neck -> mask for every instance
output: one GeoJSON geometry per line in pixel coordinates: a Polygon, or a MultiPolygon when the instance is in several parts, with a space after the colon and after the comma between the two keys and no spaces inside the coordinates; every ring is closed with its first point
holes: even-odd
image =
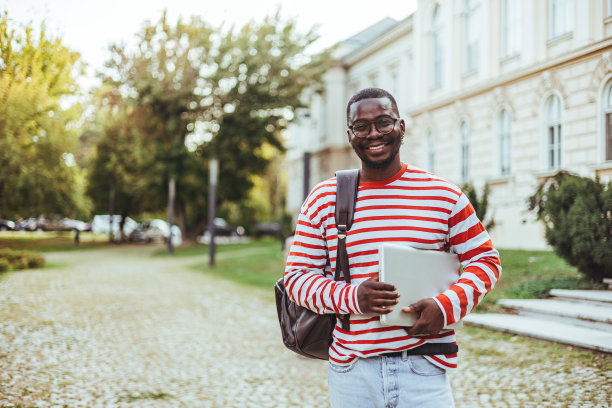
{"type": "Polygon", "coordinates": [[[390,165],[384,168],[375,168],[369,167],[363,164],[360,173],[360,181],[366,182],[381,181],[390,178],[402,169],[402,164],[400,160],[396,160],[390,165]]]}

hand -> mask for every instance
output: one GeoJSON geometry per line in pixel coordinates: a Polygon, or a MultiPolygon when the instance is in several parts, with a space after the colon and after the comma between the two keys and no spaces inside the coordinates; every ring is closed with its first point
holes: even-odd
{"type": "Polygon", "coordinates": [[[389,308],[389,306],[395,306],[398,302],[399,295],[396,291],[396,289],[393,285],[379,281],[378,275],[377,275],[361,283],[358,287],[357,296],[360,310],[364,313],[370,313],[385,314],[390,313],[393,309],[389,308]]]}
{"type": "Polygon", "coordinates": [[[402,312],[415,312],[418,314],[418,318],[413,326],[405,328],[408,334],[414,337],[438,334],[444,326],[444,317],[437,303],[431,298],[425,298],[409,306],[402,309],[402,312]]]}

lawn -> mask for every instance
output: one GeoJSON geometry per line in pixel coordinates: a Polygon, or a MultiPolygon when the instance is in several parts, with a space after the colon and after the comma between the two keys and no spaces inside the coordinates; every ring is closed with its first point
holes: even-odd
{"type": "MultiPolygon", "coordinates": [[[[503,271],[502,278],[477,309],[479,312],[497,310],[495,303],[500,298],[545,298],[551,288],[570,289],[591,289],[602,288],[602,285],[584,280],[577,270],[550,251],[500,250],[503,271]]],[[[267,288],[271,288],[284,271],[284,262],[278,241],[266,240],[217,246],[216,266],[212,269],[208,265],[208,259],[197,264],[192,268],[226,279],[244,284],[267,288]]],[[[207,255],[207,246],[194,244],[176,248],[175,257],[207,255]]],[[[153,256],[167,256],[163,249],[156,252],[153,256]]]]}
{"type": "Polygon", "coordinates": [[[82,232],[79,236],[79,247],[76,246],[74,240],[74,233],[69,231],[63,232],[41,232],[37,231],[33,232],[18,231],[16,232],[10,231],[8,232],[0,232],[0,248],[22,249],[40,252],[68,251],[98,248],[109,245],[108,240],[108,235],[95,235],[89,232],[82,232]]]}

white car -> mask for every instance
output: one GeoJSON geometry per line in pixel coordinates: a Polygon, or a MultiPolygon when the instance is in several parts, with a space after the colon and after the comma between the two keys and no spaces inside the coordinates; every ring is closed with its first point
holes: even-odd
{"type": "MultiPolygon", "coordinates": [[[[165,220],[159,219],[154,219],[152,220],[143,222],[135,233],[130,238],[136,241],[151,242],[155,242],[159,243],[166,242],[170,233],[169,225],[165,220]]],[[[182,244],[182,236],[180,228],[176,225],[172,225],[172,243],[174,246],[178,246],[182,244]]]]}
{"type": "MultiPolygon", "coordinates": [[[[91,229],[94,234],[108,234],[110,231],[110,215],[95,215],[92,221],[91,225],[91,229]]],[[[125,222],[123,228],[123,232],[125,236],[129,236],[138,226],[138,223],[131,218],[126,216],[125,222]]],[[[121,215],[113,215],[113,236],[119,236],[119,227],[121,220],[121,215]]]]}

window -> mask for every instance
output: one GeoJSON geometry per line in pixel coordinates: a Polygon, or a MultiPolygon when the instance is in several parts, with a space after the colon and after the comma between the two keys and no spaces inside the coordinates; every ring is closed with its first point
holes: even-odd
{"type": "Polygon", "coordinates": [[[562,128],[561,119],[561,106],[560,97],[553,95],[548,98],[546,105],[546,146],[547,168],[550,170],[557,170],[561,168],[561,132],[562,128]]]}
{"type": "Polygon", "coordinates": [[[511,174],[511,117],[507,110],[503,109],[499,118],[499,128],[498,132],[500,159],[500,175],[505,176],[511,174]]]}
{"type": "Polygon", "coordinates": [[[551,33],[551,38],[555,38],[569,33],[573,31],[574,5],[573,0],[550,0],[550,11],[551,33]]]}
{"type": "Polygon", "coordinates": [[[478,2],[475,0],[465,0],[465,33],[464,37],[465,41],[465,72],[468,73],[476,72],[478,69],[478,47],[480,22],[478,20],[478,2]]]}
{"type": "Polygon", "coordinates": [[[604,94],[603,108],[604,108],[604,118],[605,148],[605,161],[612,161],[612,80],[608,82],[608,83],[605,89],[604,94]]]}
{"type": "Polygon", "coordinates": [[[398,70],[395,68],[391,68],[391,84],[392,94],[397,98],[400,93],[399,84],[399,79],[398,70]]]}
{"type": "Polygon", "coordinates": [[[431,172],[435,172],[435,137],[433,133],[434,132],[429,131],[427,137],[427,170],[431,172]]]}
{"type": "Polygon", "coordinates": [[[461,179],[462,183],[467,183],[469,180],[469,167],[470,131],[469,126],[464,120],[460,127],[461,149],[461,179]]]}
{"type": "Polygon", "coordinates": [[[440,87],[442,84],[443,52],[442,35],[443,25],[442,27],[440,7],[436,4],[432,18],[432,36],[431,38],[432,42],[431,46],[432,52],[432,87],[440,87]]]}
{"type": "Polygon", "coordinates": [[[521,1],[513,0],[502,0],[502,13],[501,17],[502,21],[502,57],[507,58],[516,55],[520,53],[522,37],[521,36],[521,1]]]}

